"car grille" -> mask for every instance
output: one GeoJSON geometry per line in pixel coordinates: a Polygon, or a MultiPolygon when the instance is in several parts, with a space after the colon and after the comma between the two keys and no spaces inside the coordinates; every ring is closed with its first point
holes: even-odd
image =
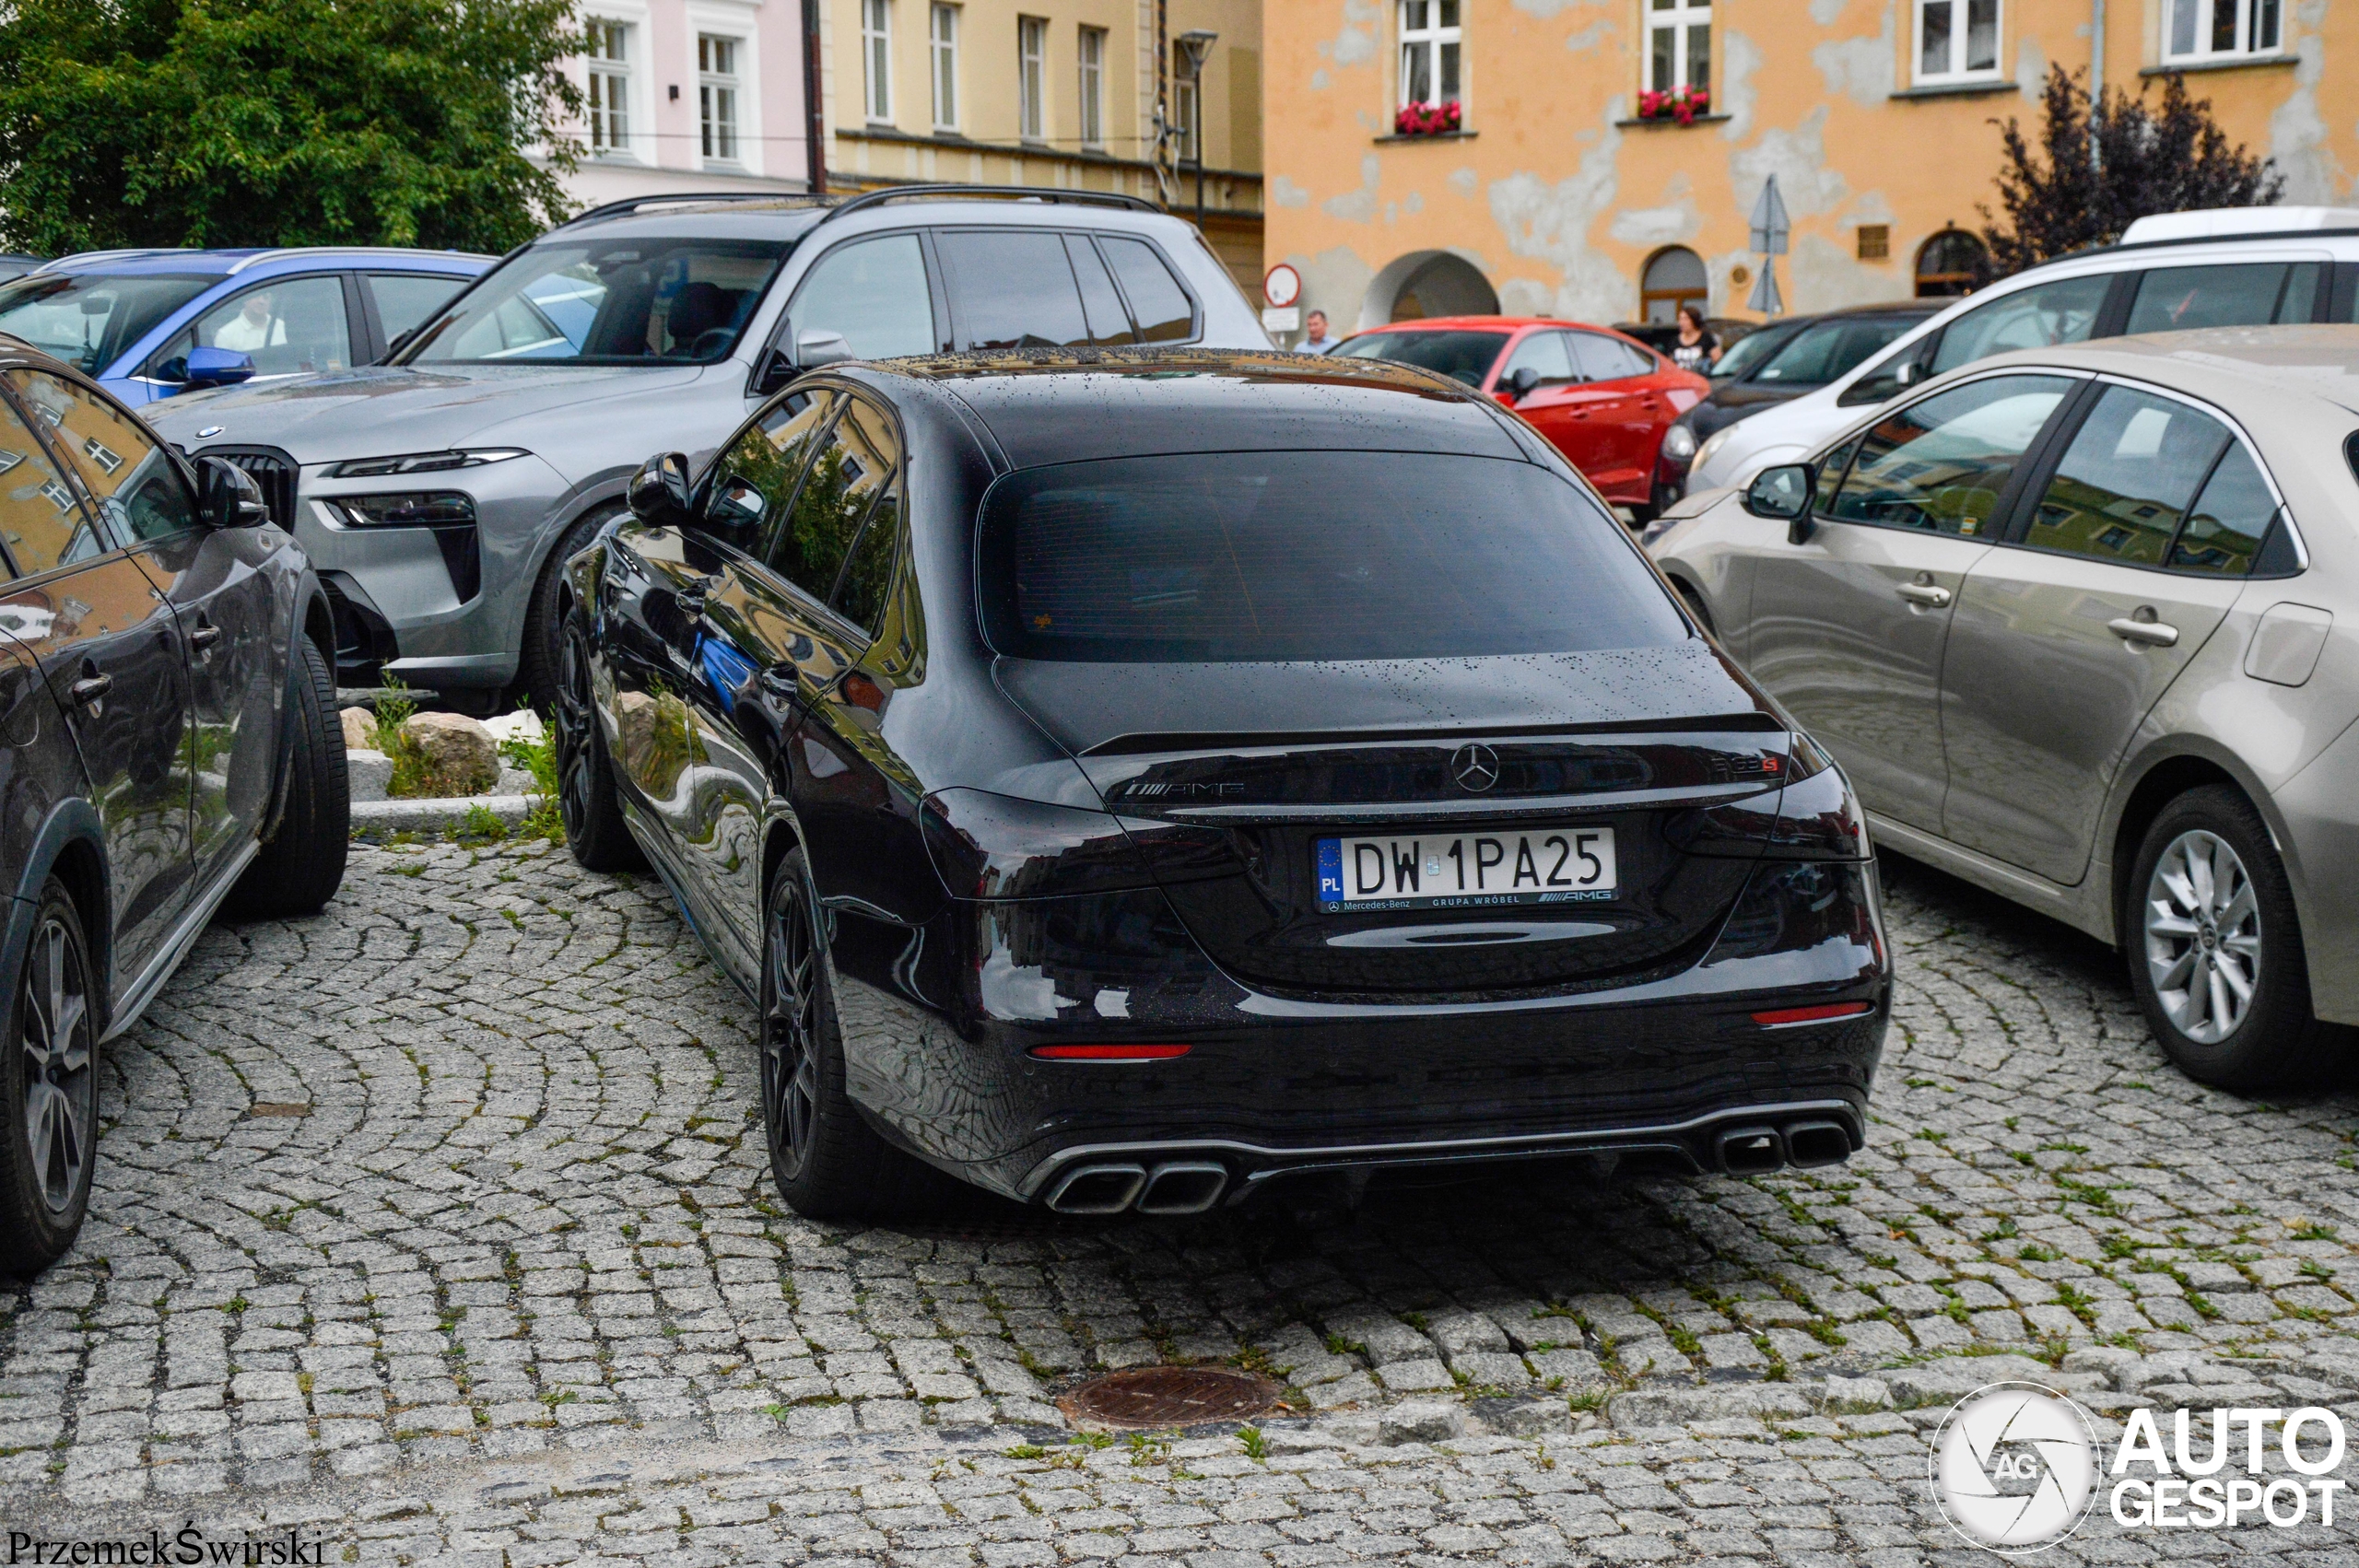
{"type": "Polygon", "coordinates": [[[244,471],[255,481],[261,491],[273,523],[291,532],[294,526],[299,464],[285,451],[270,447],[209,447],[195,455],[218,458],[244,471]]]}

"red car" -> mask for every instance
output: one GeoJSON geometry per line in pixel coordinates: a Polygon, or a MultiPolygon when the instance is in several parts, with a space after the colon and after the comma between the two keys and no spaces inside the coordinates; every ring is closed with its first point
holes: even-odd
{"type": "Polygon", "coordinates": [[[1663,433],[1676,418],[1701,401],[1710,390],[1706,378],[1683,370],[1635,340],[1603,328],[1550,319],[1464,316],[1397,322],[1355,334],[1332,350],[1334,356],[1379,358],[1432,369],[1491,394],[1527,420],[1564,453],[1610,501],[1644,521],[1651,515],[1651,481],[1663,433]]]}

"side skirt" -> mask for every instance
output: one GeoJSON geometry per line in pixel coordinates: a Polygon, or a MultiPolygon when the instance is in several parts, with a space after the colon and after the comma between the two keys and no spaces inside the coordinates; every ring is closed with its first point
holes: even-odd
{"type": "Polygon", "coordinates": [[[146,969],[124,992],[100,1041],[111,1041],[133,1025],[184,958],[187,952],[208,925],[222,900],[259,851],[259,841],[249,841],[228,863],[214,883],[185,912],[181,921],[146,969]]]}

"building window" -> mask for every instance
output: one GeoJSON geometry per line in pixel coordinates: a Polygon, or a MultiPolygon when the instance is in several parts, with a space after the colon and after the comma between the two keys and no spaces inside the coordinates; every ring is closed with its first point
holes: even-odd
{"type": "Polygon", "coordinates": [[[1079,98],[1080,141],[1085,147],[1097,148],[1104,145],[1104,66],[1108,30],[1086,26],[1079,29],[1079,98]]]}
{"type": "Polygon", "coordinates": [[[2169,0],[2164,54],[2166,62],[2198,61],[2279,53],[2281,47],[2283,0],[2169,0]]]}
{"type": "Polygon", "coordinates": [[[741,40],[701,33],[698,39],[699,112],[702,155],[707,162],[734,164],[739,160],[738,112],[739,107],[738,53],[741,40]]]}
{"type": "Polygon", "coordinates": [[[930,47],[933,127],[941,131],[955,131],[958,126],[957,99],[958,6],[936,3],[931,6],[930,28],[930,47]]]}
{"type": "Polygon", "coordinates": [[[1882,224],[1869,225],[1859,225],[1856,230],[1856,258],[1862,261],[1882,261],[1889,258],[1890,226],[1882,224]]]}
{"type": "Polygon", "coordinates": [[[862,42],[865,78],[865,117],[872,123],[889,123],[892,115],[891,88],[891,0],[862,0],[862,42]]]}
{"type": "Polygon", "coordinates": [[[1918,252],[1915,293],[1921,298],[1942,298],[1967,295],[1988,279],[1989,269],[1989,254],[1983,241],[1969,232],[1953,228],[1935,233],[1918,252]]]}
{"type": "Polygon", "coordinates": [[[1671,247],[1657,252],[1647,262],[1642,274],[1641,319],[1649,323],[1675,322],[1679,308],[1692,305],[1701,316],[1708,308],[1709,283],[1705,264],[1696,252],[1684,247],[1671,247]]]}
{"type": "Polygon", "coordinates": [[[1197,163],[1201,161],[1201,95],[1199,80],[1186,74],[1189,68],[1186,51],[1175,43],[1172,61],[1172,99],[1174,127],[1178,135],[1178,158],[1181,162],[1197,163]]]}
{"type": "Polygon", "coordinates": [[[1669,94],[1686,88],[1708,92],[1710,87],[1710,37],[1711,9],[1708,0],[1648,0],[1649,87],[1651,91],[1669,94]]]}
{"type": "Polygon", "coordinates": [[[1400,87],[1402,106],[1455,101],[1461,98],[1461,31],[1460,22],[1461,0],[1400,0],[1401,62],[1400,87]]]}
{"type": "Polygon", "coordinates": [[[1043,18],[1018,17],[1018,55],[1019,135],[1022,139],[1038,142],[1045,138],[1046,110],[1045,106],[1047,35],[1049,23],[1043,18]]]}
{"type": "Polygon", "coordinates": [[[590,147],[594,157],[629,156],[629,28],[621,22],[593,17],[588,22],[589,64],[587,89],[590,147]]]}
{"type": "Polygon", "coordinates": [[[1927,84],[1994,76],[1998,74],[2000,44],[2000,0],[1919,0],[1916,7],[1917,55],[1916,82],[1927,84]]]}

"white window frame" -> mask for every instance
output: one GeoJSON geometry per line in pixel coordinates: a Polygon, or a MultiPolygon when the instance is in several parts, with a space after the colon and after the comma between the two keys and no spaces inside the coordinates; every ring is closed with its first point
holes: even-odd
{"type": "Polygon", "coordinates": [[[959,129],[959,35],[962,29],[961,6],[940,0],[932,0],[929,16],[927,50],[932,99],[933,128],[938,132],[957,133],[959,129]]]}
{"type": "Polygon", "coordinates": [[[1977,68],[1966,64],[1971,0],[1911,0],[1912,18],[1912,83],[1929,86],[2000,80],[2004,76],[2005,41],[2005,0],[1994,0],[1992,64],[1977,68]],[[1951,10],[1948,68],[1939,71],[1923,70],[1925,18],[1929,10],[1937,6],[1951,10]]]}
{"type": "Polygon", "coordinates": [[[1081,145],[1085,149],[1102,150],[1105,144],[1105,64],[1109,37],[1108,29],[1082,25],[1078,29],[1077,51],[1079,128],[1081,145]]]}
{"type": "Polygon", "coordinates": [[[1445,26],[1442,19],[1443,0],[1398,0],[1396,13],[1399,39],[1397,107],[1404,108],[1418,100],[1438,104],[1463,99],[1464,87],[1463,8],[1473,0],[1455,0],[1460,20],[1445,26]],[[1442,90],[1442,53],[1445,45],[1456,48],[1459,80],[1455,93],[1442,90]],[[1410,89],[1416,74],[1412,61],[1421,54],[1426,59],[1426,76],[1435,95],[1425,101],[1413,98],[1410,89]]]}
{"type": "MultiPolygon", "coordinates": [[[[654,80],[659,74],[653,34],[644,0],[603,0],[586,14],[589,19],[623,27],[627,32],[624,106],[627,117],[626,136],[611,152],[593,149],[592,161],[602,163],[632,161],[651,166],[659,161],[655,125],[654,80]]],[[[585,89],[593,64],[586,55],[582,60],[585,89]]],[[[586,115],[581,129],[582,141],[588,143],[590,127],[586,115]]]]}
{"type": "Polygon", "coordinates": [[[1711,88],[1710,57],[1710,30],[1714,20],[1710,0],[1643,0],[1645,37],[1641,65],[1646,90],[1679,91],[1682,88],[1699,85],[1708,91],[1711,88]],[[1672,80],[1666,85],[1656,82],[1653,73],[1656,34],[1664,32],[1671,34],[1672,52],[1672,80]],[[1700,81],[1696,63],[1691,56],[1692,29],[1705,29],[1706,53],[1700,81]]]}
{"type": "Polygon", "coordinates": [[[1175,43],[1173,47],[1171,98],[1174,128],[1179,132],[1176,143],[1176,156],[1182,163],[1196,164],[1202,158],[1202,77],[1191,79],[1181,73],[1185,53],[1183,46],[1175,43]]]}
{"type": "Polygon", "coordinates": [[[865,119],[872,124],[890,124],[892,118],[892,0],[860,0],[861,6],[865,119]]]}
{"type": "Polygon", "coordinates": [[[2199,64],[2217,61],[2276,59],[2285,55],[2285,0],[2165,0],[2162,26],[2162,58],[2165,64],[2199,64]],[[2228,50],[2219,50],[2211,46],[2214,22],[2224,6],[2235,12],[2236,43],[2228,50]],[[2174,48],[2175,23],[2182,13],[2192,16],[2195,46],[2188,51],[2174,48]],[[2257,35],[2265,29],[2274,34],[2265,42],[2257,35]]]}
{"type": "Polygon", "coordinates": [[[593,53],[586,56],[586,109],[584,139],[593,158],[637,160],[632,140],[638,117],[634,83],[638,29],[627,19],[603,15],[593,15],[585,18],[594,47],[602,51],[611,48],[615,53],[593,53]]]}
{"type": "Polygon", "coordinates": [[[745,41],[732,35],[698,32],[697,43],[698,58],[698,150],[704,166],[734,169],[744,167],[743,80],[738,68],[742,62],[745,41]]]}
{"type": "Polygon", "coordinates": [[[1017,20],[1018,41],[1017,76],[1019,139],[1030,143],[1044,143],[1048,134],[1048,37],[1050,22],[1046,18],[1019,14],[1017,20]]]}
{"type": "Polygon", "coordinates": [[[725,37],[735,42],[734,64],[737,155],[734,160],[704,158],[702,152],[703,116],[700,91],[684,167],[760,176],[764,171],[764,134],[760,69],[761,41],[757,24],[760,0],[694,0],[685,7],[684,76],[681,79],[702,86],[697,41],[703,36],[725,37]]]}

